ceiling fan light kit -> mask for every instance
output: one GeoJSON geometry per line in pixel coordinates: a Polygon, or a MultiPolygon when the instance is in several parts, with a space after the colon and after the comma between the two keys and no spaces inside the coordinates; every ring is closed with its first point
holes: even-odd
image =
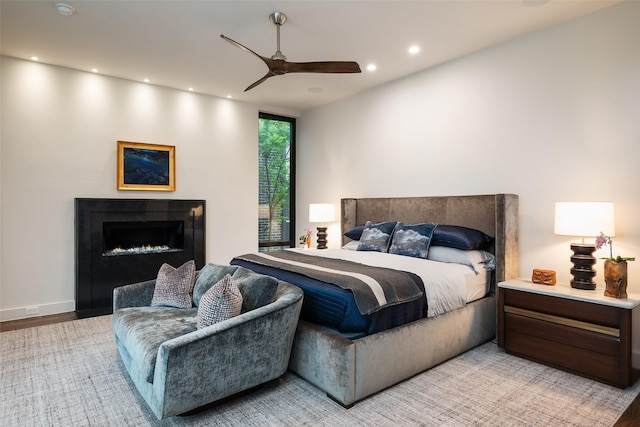
{"type": "Polygon", "coordinates": [[[277,27],[277,45],[276,52],[269,58],[260,55],[243,45],[222,34],[221,38],[235,46],[252,54],[258,57],[266,64],[269,69],[267,73],[260,79],[253,83],[245,89],[245,92],[252,89],[262,83],[267,79],[274,76],[290,73],[360,73],[361,71],[357,62],[351,61],[335,61],[313,62],[288,62],[286,56],[283,55],[280,49],[280,27],[287,21],[287,16],[281,12],[274,12],[269,17],[270,21],[277,27]]]}

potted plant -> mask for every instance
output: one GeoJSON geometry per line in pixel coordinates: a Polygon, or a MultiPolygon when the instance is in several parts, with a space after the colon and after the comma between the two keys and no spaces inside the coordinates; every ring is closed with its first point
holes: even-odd
{"type": "Polygon", "coordinates": [[[311,229],[305,228],[304,230],[304,234],[300,236],[299,240],[302,247],[303,249],[306,245],[306,247],[309,248],[311,243],[311,237],[313,233],[311,229]]]}
{"type": "Polygon", "coordinates": [[[627,261],[635,261],[635,257],[624,257],[618,256],[614,258],[612,248],[612,240],[610,236],[607,236],[602,233],[596,238],[595,245],[596,249],[600,249],[605,246],[609,246],[610,252],[609,257],[604,258],[604,275],[606,286],[604,295],[609,297],[618,298],[627,298],[627,261]]]}

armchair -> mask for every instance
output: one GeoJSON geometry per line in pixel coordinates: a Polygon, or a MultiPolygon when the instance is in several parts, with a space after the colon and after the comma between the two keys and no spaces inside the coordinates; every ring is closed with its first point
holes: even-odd
{"type": "Polygon", "coordinates": [[[200,329],[196,328],[197,308],[183,309],[150,306],[156,280],[119,287],[114,290],[114,303],[113,326],[116,344],[123,363],[137,389],[155,415],[160,419],[180,414],[278,378],[286,371],[303,298],[303,292],[294,285],[235,266],[218,266],[210,264],[197,273],[194,291],[194,304],[198,304],[200,296],[216,281],[228,273],[236,280],[244,301],[241,315],[200,329]],[[271,301],[264,302],[265,286],[273,286],[276,291],[270,293],[271,301]]]}

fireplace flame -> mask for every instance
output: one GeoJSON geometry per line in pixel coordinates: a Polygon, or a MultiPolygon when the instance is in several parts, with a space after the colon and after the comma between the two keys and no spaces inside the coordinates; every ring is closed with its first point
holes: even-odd
{"type": "Polygon", "coordinates": [[[155,246],[149,245],[139,246],[140,247],[125,248],[117,247],[107,251],[102,254],[105,256],[117,256],[124,255],[143,254],[158,253],[177,252],[182,250],[178,248],[172,248],[166,245],[161,245],[155,246]]]}

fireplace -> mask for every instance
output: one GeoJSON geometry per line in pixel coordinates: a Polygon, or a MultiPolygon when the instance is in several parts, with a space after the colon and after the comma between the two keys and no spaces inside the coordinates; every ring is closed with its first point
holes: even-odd
{"type": "Polygon", "coordinates": [[[203,268],[205,261],[205,200],[133,199],[79,199],[75,200],[75,271],[76,313],[81,317],[111,313],[113,288],[123,285],[154,279],[160,266],[164,263],[177,267],[189,260],[194,260],[198,269],[203,268]]]}

